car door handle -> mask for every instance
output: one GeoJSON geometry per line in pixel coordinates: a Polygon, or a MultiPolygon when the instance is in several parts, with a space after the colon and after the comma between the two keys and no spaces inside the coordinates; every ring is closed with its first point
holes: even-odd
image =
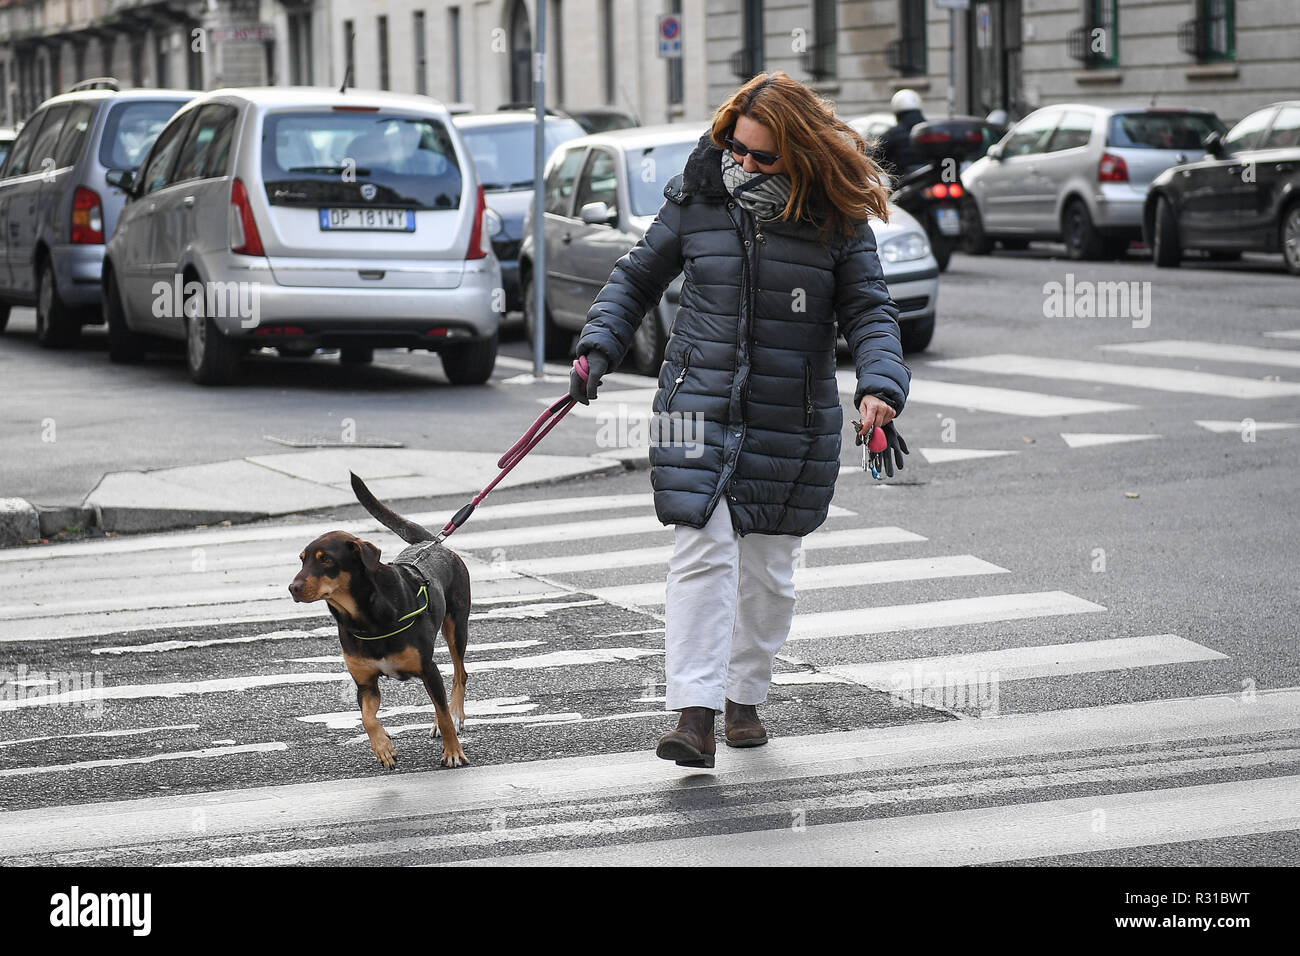
{"type": "Polygon", "coordinates": [[[156,210],[156,202],[151,202],[149,205],[149,212],[151,213],[156,210]]]}
{"type": "Polygon", "coordinates": [[[569,244],[572,240],[572,235],[567,233],[562,236],[562,243],[569,244]]]}
{"type": "Polygon", "coordinates": [[[193,195],[185,197],[182,201],[182,205],[185,207],[194,207],[196,199],[193,195]]]}

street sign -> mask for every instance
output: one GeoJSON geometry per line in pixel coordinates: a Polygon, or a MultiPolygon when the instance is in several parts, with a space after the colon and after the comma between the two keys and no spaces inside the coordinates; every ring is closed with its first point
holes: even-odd
{"type": "Polygon", "coordinates": [[[680,16],[672,14],[665,14],[658,17],[658,56],[670,58],[680,58],[682,42],[681,38],[682,30],[680,16]]]}

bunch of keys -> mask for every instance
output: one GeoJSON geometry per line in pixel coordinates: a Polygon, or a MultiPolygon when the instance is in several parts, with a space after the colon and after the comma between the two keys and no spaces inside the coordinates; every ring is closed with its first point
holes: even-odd
{"type": "Polygon", "coordinates": [[[856,433],[856,444],[862,446],[862,467],[864,471],[870,470],[872,477],[879,480],[883,467],[883,461],[882,454],[887,450],[887,440],[882,429],[872,426],[865,435],[861,432],[862,422],[854,420],[852,424],[856,433]]]}

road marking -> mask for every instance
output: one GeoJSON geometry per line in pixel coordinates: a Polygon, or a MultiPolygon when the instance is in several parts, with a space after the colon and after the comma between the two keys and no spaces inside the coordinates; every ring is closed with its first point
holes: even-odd
{"type": "Polygon", "coordinates": [[[1061,591],[1045,591],[986,596],[902,605],[867,607],[795,615],[789,640],[799,640],[956,626],[1050,616],[1106,611],[1105,607],[1061,591]]]}
{"type": "Polygon", "coordinates": [[[1269,337],[1289,339],[1300,339],[1300,330],[1294,329],[1289,330],[1267,331],[1263,333],[1264,336],[1269,337]]]}
{"type": "Polygon", "coordinates": [[[1172,664],[1228,659],[1227,655],[1171,634],[1145,636],[1027,647],[1017,647],[963,654],[820,667],[819,671],[847,679],[859,684],[911,696],[918,701],[945,688],[973,687],[978,684],[1172,664]]]}
{"type": "Polygon", "coordinates": [[[103,768],[156,763],[154,762],[188,759],[206,759],[246,753],[267,753],[288,750],[288,745],[280,741],[254,744],[206,748],[192,751],[155,754],[143,757],[104,759],[57,765],[46,765],[0,769],[0,777],[20,776],[71,771],[80,771],[103,768]]]}
{"type": "MultiPolygon", "coordinates": [[[[604,384],[625,384],[640,388],[653,381],[650,377],[627,373],[611,372],[606,373],[601,380],[604,384]]],[[[498,355],[496,365],[506,368],[532,373],[534,369],[534,361],[498,355]]],[[[549,382],[551,375],[566,383],[570,381],[571,366],[547,361],[543,366],[543,372],[549,382]]]]}
{"type": "MultiPolygon", "coordinates": [[[[814,866],[833,860],[837,865],[906,866],[977,865],[1300,829],[1300,776],[1282,776],[1173,788],[1111,794],[808,826],[798,829],[790,827],[534,853],[456,861],[447,865],[696,866],[814,866]],[[1102,814],[1107,826],[1095,826],[1102,814]]],[[[1221,769],[1230,769],[1231,761],[1220,761],[1221,769]]]]}
{"type": "Polygon", "coordinates": [[[187,724],[185,725],[171,725],[155,727],[113,730],[72,734],[55,735],[34,737],[0,741],[0,747],[10,746],[50,740],[65,740],[89,737],[115,737],[141,735],[163,731],[199,729],[199,724],[187,724]]]}
{"type": "MultiPolygon", "coordinates": [[[[1247,422],[1240,420],[1227,421],[1223,420],[1195,420],[1195,424],[1214,433],[1242,432],[1247,426],[1247,422]]],[[[1300,424],[1281,422],[1257,422],[1251,421],[1248,426],[1256,431],[1284,430],[1298,428],[1300,424]]]]}
{"type": "Polygon", "coordinates": [[[1009,354],[995,354],[961,359],[936,360],[930,364],[941,367],[1003,375],[1020,375],[1106,384],[1126,387],[1240,399],[1278,398],[1300,395],[1300,384],[1277,382],[1154,366],[1125,365],[1009,354]]]}
{"type": "MultiPolygon", "coordinates": [[[[508,697],[465,701],[466,717],[494,717],[524,714],[541,706],[527,697],[508,697]]],[[[297,720],[304,723],[319,724],[330,730],[352,730],[362,725],[361,716],[357,708],[351,710],[298,716],[297,720]]],[[[377,716],[383,722],[399,715],[428,713],[434,709],[431,704],[385,706],[378,711],[377,716]]]]}
{"type": "Polygon", "coordinates": [[[923,448],[918,449],[928,463],[933,464],[950,462],[971,459],[977,459],[1006,456],[1019,453],[1015,451],[949,448],[923,448]]]}
{"type": "MultiPolygon", "coordinates": [[[[794,586],[801,590],[873,585],[882,583],[1005,573],[1009,571],[970,554],[926,558],[904,559],[798,568],[794,570],[794,586]]],[[[665,604],[666,581],[600,588],[588,588],[583,590],[613,604],[629,606],[651,606],[665,604]]]]}
{"type": "Polygon", "coordinates": [[[1300,350],[1294,350],[1189,340],[1155,340],[1142,342],[1101,345],[1100,349],[1143,355],[1195,359],[1204,361],[1249,364],[1262,364],[1283,367],[1300,368],[1300,350]]]}
{"type": "Polygon", "coordinates": [[[1122,434],[1100,433],[1059,433],[1069,448],[1077,448],[1161,438],[1159,434],[1122,434]]]}
{"type": "MultiPolygon", "coordinates": [[[[373,823],[468,810],[533,806],[560,801],[588,801],[628,794],[670,794],[691,786],[747,785],[1031,757],[1055,758],[1072,751],[1111,751],[1233,736],[1246,737],[1300,729],[1300,687],[1241,694],[1217,695],[1090,707],[1003,717],[994,721],[952,720],[797,737],[781,738],[703,774],[674,768],[645,750],[461,768],[453,773],[434,771],[333,780],[325,787],[317,782],[10,811],[0,814],[0,858],[191,840],[194,811],[203,809],[206,838],[250,838],[263,831],[351,825],[360,818],[373,823]]],[[[1225,809],[1217,819],[1233,820],[1236,812],[1225,809]]],[[[1287,796],[1293,810],[1300,806],[1300,798],[1287,796]]],[[[1083,798],[1096,808],[1098,796],[1083,798]]]]}
{"type": "MultiPolygon", "coordinates": [[[[936,405],[1019,416],[1040,417],[1122,411],[1134,409],[1139,406],[1089,399],[1080,399],[1034,392],[978,385],[969,385],[926,379],[913,379],[909,386],[908,403],[936,405]]],[[[853,395],[856,390],[856,377],[848,369],[836,373],[841,394],[853,395]]]]}
{"type": "Polygon", "coordinates": [[[279,630],[260,634],[241,637],[191,641],[174,640],[136,645],[120,645],[92,648],[91,655],[101,655],[105,654],[118,655],[134,653],[160,653],[206,647],[279,640],[306,639],[325,636],[337,636],[337,625],[327,625],[310,631],[298,630],[279,630]]]}

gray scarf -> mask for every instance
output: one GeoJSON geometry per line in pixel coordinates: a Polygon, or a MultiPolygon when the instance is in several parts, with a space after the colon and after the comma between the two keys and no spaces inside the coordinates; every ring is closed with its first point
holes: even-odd
{"type": "Polygon", "coordinates": [[[748,172],[734,158],[729,150],[723,149],[721,156],[721,168],[723,180],[728,193],[760,220],[770,221],[779,218],[790,197],[792,184],[788,174],[748,172]]]}

